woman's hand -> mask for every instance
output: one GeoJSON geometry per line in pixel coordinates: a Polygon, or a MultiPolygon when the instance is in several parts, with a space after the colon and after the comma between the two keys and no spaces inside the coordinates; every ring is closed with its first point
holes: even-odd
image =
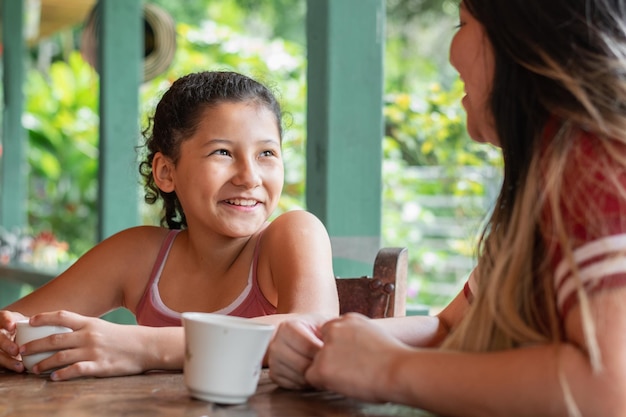
{"type": "Polygon", "coordinates": [[[323,346],[315,356],[313,361],[305,374],[306,381],[316,388],[329,390],[370,402],[383,401],[389,395],[384,393],[392,387],[392,377],[397,365],[401,365],[403,355],[410,353],[410,348],[386,333],[380,325],[364,316],[354,313],[349,313],[341,317],[327,322],[320,330],[323,346]]]}
{"type": "Polygon", "coordinates": [[[33,367],[33,373],[41,373],[57,368],[51,375],[52,380],[65,380],[85,376],[105,377],[110,376],[135,374],[143,372],[145,368],[141,361],[146,346],[139,342],[137,333],[132,330],[138,326],[127,326],[111,323],[98,318],[88,317],[66,311],[53,312],[36,314],[30,320],[31,325],[57,325],[71,328],[73,332],[54,335],[27,343],[20,347],[20,352],[22,356],[48,351],[57,351],[54,355],[40,362],[33,367]]]}
{"type": "Polygon", "coordinates": [[[19,347],[14,341],[15,338],[16,322],[20,320],[26,319],[26,317],[19,313],[3,310],[0,313],[0,367],[6,368],[18,372],[23,372],[25,369],[19,355],[19,347]]]}
{"type": "Polygon", "coordinates": [[[319,334],[319,328],[329,319],[325,316],[312,314],[302,316],[280,323],[268,350],[269,357],[268,362],[271,379],[282,387],[290,389],[300,389],[310,387],[303,375],[310,365],[315,355],[322,346],[319,334]]]}

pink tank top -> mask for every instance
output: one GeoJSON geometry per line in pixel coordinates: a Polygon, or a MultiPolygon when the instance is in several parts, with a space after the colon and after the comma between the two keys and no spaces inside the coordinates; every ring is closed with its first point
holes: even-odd
{"type": "MultiPolygon", "coordinates": [[[[161,274],[174,240],[180,230],[171,230],[165,238],[154,265],[145,291],[137,306],[136,313],[137,324],[154,327],[181,326],[181,313],[171,309],[164,304],[159,294],[158,285],[161,274]]],[[[259,287],[256,273],[260,238],[258,238],[255,248],[253,259],[248,278],[247,285],[241,294],[229,305],[212,313],[248,318],[276,314],[276,308],[265,297],[259,287]]]]}

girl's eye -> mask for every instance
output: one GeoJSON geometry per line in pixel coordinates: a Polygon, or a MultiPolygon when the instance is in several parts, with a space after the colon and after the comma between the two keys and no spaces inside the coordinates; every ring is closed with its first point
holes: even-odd
{"type": "Polygon", "coordinates": [[[261,154],[263,156],[273,156],[274,154],[274,152],[270,150],[264,150],[266,151],[262,151],[261,154]]]}
{"type": "Polygon", "coordinates": [[[224,149],[219,149],[211,153],[215,155],[228,156],[230,154],[229,151],[228,151],[224,149]]]}

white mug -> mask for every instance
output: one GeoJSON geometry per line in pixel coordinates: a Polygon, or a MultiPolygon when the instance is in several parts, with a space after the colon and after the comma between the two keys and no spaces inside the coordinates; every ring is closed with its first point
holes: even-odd
{"type": "Polygon", "coordinates": [[[182,316],[185,338],[184,381],[191,395],[198,399],[221,404],[235,404],[244,403],[255,392],[261,372],[262,360],[276,326],[256,322],[243,318],[211,313],[184,312],[182,316]]]}
{"type": "MultiPolygon", "coordinates": [[[[20,346],[31,341],[49,336],[53,334],[72,332],[72,329],[62,326],[49,325],[37,326],[32,326],[29,324],[29,320],[21,320],[16,322],[16,331],[15,342],[20,346]]],[[[31,372],[34,365],[53,355],[57,351],[50,351],[29,355],[23,356],[22,361],[27,371],[31,372]]],[[[51,370],[44,372],[46,373],[53,372],[51,370]]]]}

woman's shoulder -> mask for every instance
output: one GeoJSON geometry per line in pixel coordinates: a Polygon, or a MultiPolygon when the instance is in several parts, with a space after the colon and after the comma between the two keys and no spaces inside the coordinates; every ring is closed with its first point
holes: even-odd
{"type": "Polygon", "coordinates": [[[597,134],[589,130],[581,129],[573,140],[569,155],[569,163],[577,165],[597,165],[614,168],[615,163],[623,168],[623,162],[626,155],[626,138],[612,138],[597,134]]]}

